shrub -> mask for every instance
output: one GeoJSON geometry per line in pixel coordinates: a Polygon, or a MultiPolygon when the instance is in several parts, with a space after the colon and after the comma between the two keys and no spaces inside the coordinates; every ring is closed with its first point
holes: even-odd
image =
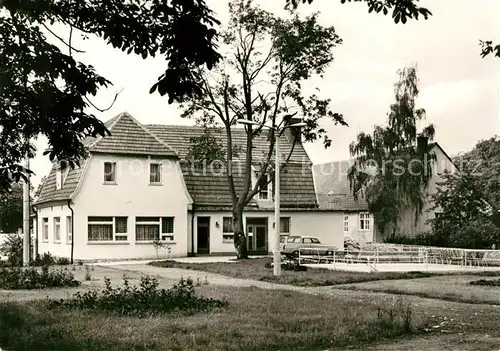
{"type": "Polygon", "coordinates": [[[34,268],[23,269],[18,267],[12,268],[5,268],[0,270],[0,288],[12,290],[23,289],[41,289],[59,287],[75,287],[80,285],[79,281],[75,280],[73,274],[66,270],[57,270],[49,271],[49,266],[43,266],[41,272],[34,268]]]}
{"type": "MultiPolygon", "coordinates": [[[[291,271],[306,271],[308,267],[299,264],[297,260],[289,260],[281,262],[281,266],[282,270],[291,271]]],[[[274,267],[273,266],[271,262],[267,262],[264,267],[270,269],[274,267]]]]}
{"type": "MultiPolygon", "coordinates": [[[[394,306],[390,306],[387,308],[378,308],[377,315],[377,319],[375,323],[374,327],[384,332],[391,331],[396,331],[402,334],[410,334],[413,330],[413,316],[411,304],[406,302],[403,300],[398,300],[394,306]]],[[[392,333],[387,333],[390,335],[392,333]]]]}
{"type": "Polygon", "coordinates": [[[13,267],[19,267],[23,265],[23,237],[18,235],[8,235],[4,244],[1,250],[3,255],[7,257],[6,265],[13,267]]]}
{"type": "Polygon", "coordinates": [[[68,258],[64,257],[60,257],[58,258],[57,258],[55,263],[58,265],[68,265],[70,264],[70,260],[68,258]]]}
{"type": "Polygon", "coordinates": [[[51,301],[48,306],[52,308],[59,306],[70,308],[97,310],[102,310],[122,315],[144,317],[150,315],[159,314],[177,311],[185,311],[189,312],[200,311],[204,311],[213,308],[218,308],[227,306],[227,302],[197,296],[191,279],[182,279],[169,290],[159,289],[159,284],[157,279],[152,277],[142,277],[139,287],[135,286],[130,286],[128,278],[124,276],[123,281],[123,287],[112,288],[109,278],[105,277],[105,289],[101,291],[93,290],[83,293],[77,292],[70,301],[62,299],[57,301],[51,301]]]}
{"type": "Polygon", "coordinates": [[[41,267],[54,265],[56,263],[56,259],[52,256],[50,252],[47,252],[42,255],[40,255],[38,254],[36,258],[31,263],[32,266],[41,266],[41,267]]]}

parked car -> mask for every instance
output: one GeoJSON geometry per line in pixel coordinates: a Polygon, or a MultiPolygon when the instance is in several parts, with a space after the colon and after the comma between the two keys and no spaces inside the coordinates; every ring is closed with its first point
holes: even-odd
{"type": "Polygon", "coordinates": [[[333,251],[338,250],[335,246],[328,245],[321,243],[319,239],[315,237],[309,236],[290,236],[286,239],[286,243],[283,245],[282,243],[282,254],[283,254],[289,257],[297,257],[299,253],[308,255],[312,254],[329,255],[333,255],[333,251]]]}

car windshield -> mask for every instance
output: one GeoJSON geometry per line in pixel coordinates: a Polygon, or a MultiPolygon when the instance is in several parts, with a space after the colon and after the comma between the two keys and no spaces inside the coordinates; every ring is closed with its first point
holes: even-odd
{"type": "Polygon", "coordinates": [[[317,238],[311,238],[311,242],[317,244],[321,243],[320,242],[317,238]]]}

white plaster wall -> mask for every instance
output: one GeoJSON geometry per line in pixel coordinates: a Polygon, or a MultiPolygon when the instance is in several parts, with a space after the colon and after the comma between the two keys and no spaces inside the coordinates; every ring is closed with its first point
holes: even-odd
{"type": "Polygon", "coordinates": [[[48,252],[52,255],[58,257],[70,257],[71,243],[67,241],[67,224],[66,217],[71,216],[71,212],[67,205],[63,204],[56,204],[52,205],[47,205],[44,207],[37,207],[38,213],[38,224],[37,222],[38,230],[38,253],[41,254],[48,252]],[[60,243],[55,242],[54,237],[54,217],[60,217],[60,227],[61,239],[60,243]],[[48,232],[49,236],[48,241],[43,241],[43,218],[48,218],[48,232]]]}
{"type": "Polygon", "coordinates": [[[125,156],[94,154],[90,161],[80,188],[74,199],[75,221],[75,243],[74,254],[75,259],[109,259],[132,258],[156,258],[156,250],[151,243],[140,243],[135,241],[135,216],[162,217],[174,217],[174,243],[169,243],[171,250],[170,257],[182,257],[187,255],[188,241],[188,215],[187,215],[189,199],[177,161],[169,159],[162,159],[162,185],[149,185],[149,160],[145,158],[125,156]],[[128,240],[124,242],[88,242],[88,216],[128,216],[128,240]],[[104,162],[117,162],[116,185],[104,184],[104,162]]]}
{"type": "Polygon", "coordinates": [[[344,215],[349,215],[349,231],[344,233],[344,237],[349,237],[358,242],[362,245],[366,243],[374,241],[374,223],[373,216],[374,215],[370,214],[370,230],[360,230],[360,219],[359,212],[352,212],[348,213],[342,213],[342,220],[341,229],[343,232],[343,219],[344,215]]]}
{"type": "Polygon", "coordinates": [[[435,213],[440,210],[431,210],[434,205],[432,199],[432,195],[437,194],[438,184],[443,181],[442,175],[445,171],[452,172],[456,172],[456,167],[441,150],[439,147],[434,147],[432,152],[437,156],[432,166],[432,171],[428,186],[426,190],[427,198],[422,213],[417,217],[414,209],[408,209],[402,212],[400,220],[398,224],[398,231],[400,235],[404,235],[409,237],[413,237],[417,234],[431,230],[431,227],[428,221],[435,218],[435,213]]]}
{"type": "MultiPolygon", "coordinates": [[[[289,212],[281,211],[281,217],[290,217],[290,235],[316,236],[322,243],[335,246],[339,248],[343,248],[343,238],[342,223],[343,217],[341,213],[333,212],[308,211],[300,212],[289,212]]],[[[222,230],[223,217],[231,217],[231,212],[195,212],[194,229],[194,248],[196,254],[197,248],[197,217],[210,217],[210,253],[214,254],[227,253],[235,253],[234,242],[224,242],[222,230]],[[219,227],[215,226],[218,221],[219,227]]],[[[245,229],[246,227],[246,218],[255,217],[268,219],[268,239],[272,241],[274,233],[273,222],[274,224],[274,213],[270,211],[268,212],[245,212],[244,217],[245,229]]],[[[271,246],[268,241],[268,249],[271,250],[271,246]]],[[[189,251],[191,251],[191,245],[189,245],[189,251]]]]}

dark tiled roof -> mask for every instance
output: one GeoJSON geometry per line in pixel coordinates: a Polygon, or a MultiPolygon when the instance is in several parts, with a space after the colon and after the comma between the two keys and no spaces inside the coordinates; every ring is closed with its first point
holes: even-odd
{"type": "Polygon", "coordinates": [[[352,160],[346,160],[314,165],[313,168],[314,179],[318,201],[320,209],[336,210],[341,211],[363,211],[368,209],[368,205],[365,199],[361,196],[358,197],[357,202],[354,198],[347,175],[348,170],[352,164],[352,160]]]}
{"type": "MultiPolygon", "coordinates": [[[[296,143],[290,161],[282,171],[280,180],[281,208],[294,208],[317,207],[312,174],[309,157],[300,143],[296,143]]],[[[191,169],[186,162],[181,162],[182,168],[187,188],[196,206],[222,208],[229,208],[232,202],[227,180],[225,169],[215,173],[207,166],[205,173],[191,169]]],[[[191,126],[153,125],[146,125],[147,128],[178,150],[180,158],[186,158],[190,146],[191,138],[203,135],[203,128],[191,126]]],[[[233,173],[237,193],[242,190],[244,181],[243,163],[246,147],[246,134],[244,128],[235,128],[232,133],[233,144],[241,148],[240,159],[236,158],[233,173]]],[[[254,159],[258,160],[267,154],[269,144],[266,132],[254,138],[254,159]]],[[[284,135],[280,138],[280,149],[284,155],[289,155],[292,145],[284,135]]],[[[213,135],[218,137],[223,144],[227,144],[225,132],[212,131],[213,135]]],[[[255,206],[255,201],[250,204],[255,206]]]]}

